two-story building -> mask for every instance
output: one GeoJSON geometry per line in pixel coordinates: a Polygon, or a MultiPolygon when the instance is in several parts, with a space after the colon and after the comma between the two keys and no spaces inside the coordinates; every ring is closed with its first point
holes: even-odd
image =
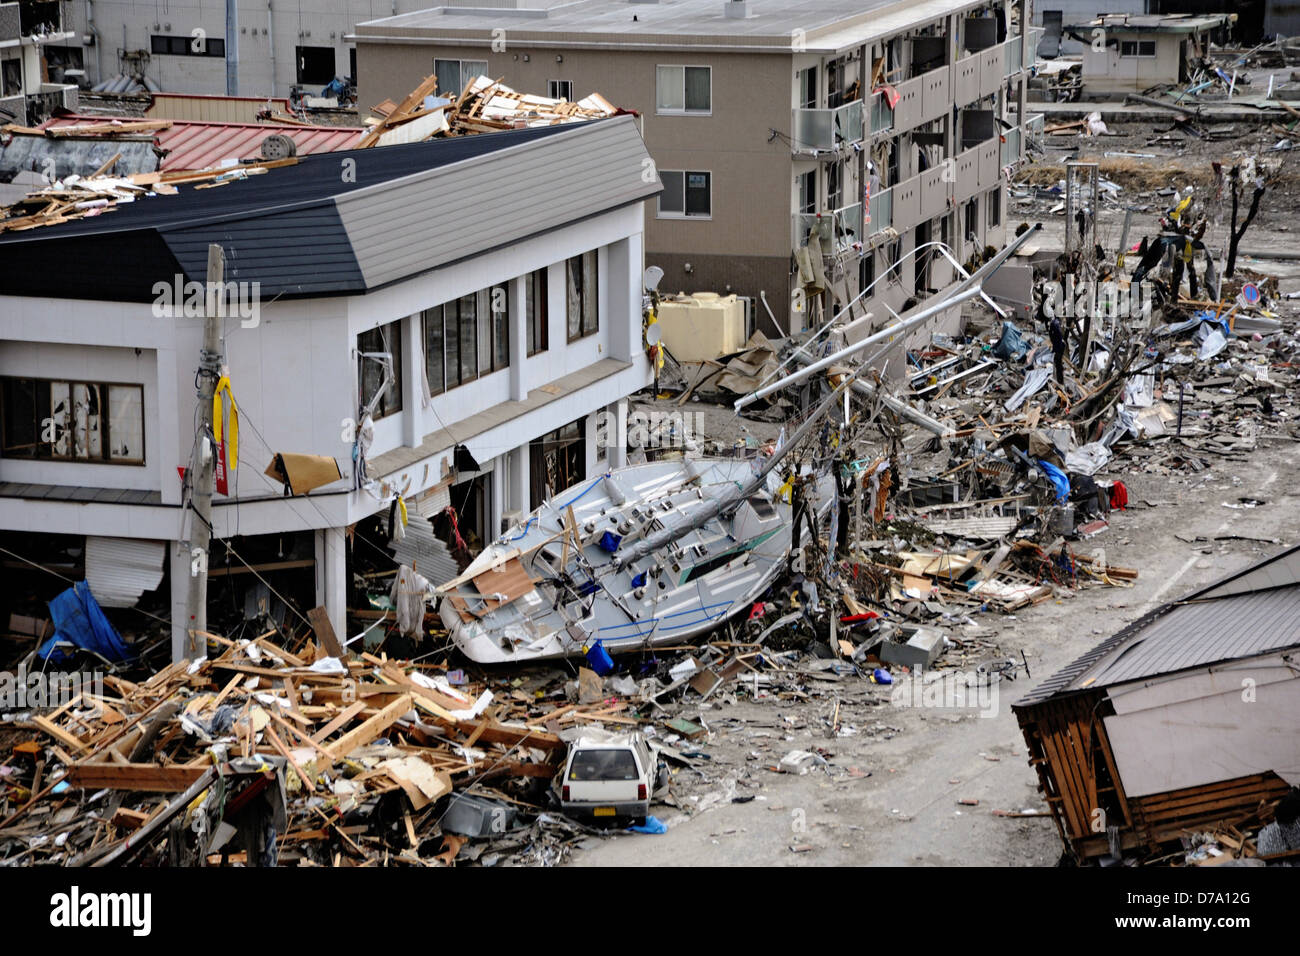
{"type": "Polygon", "coordinates": [[[230,301],[222,323],[224,363],[239,414],[238,462],[211,511],[214,542],[273,535],[281,553],[305,550],[315,574],[315,599],[343,635],[353,527],[390,509],[399,493],[413,521],[455,505],[462,531],[489,540],[500,533],[503,515],[528,512],[545,497],[600,467],[621,465],[621,444],[597,448],[598,418],[626,422],[626,397],[652,381],[642,330],[643,203],[660,189],[632,116],[601,121],[312,156],[218,188],[180,187],[179,194],[139,199],[98,216],[0,236],[0,530],[165,543],[168,550],[174,654],[184,654],[190,530],[196,520],[184,475],[213,436],[197,433],[196,377],[205,324],[202,300],[174,291],[205,280],[210,244],[222,246],[230,301]],[[342,478],[301,495],[263,472],[276,454],[333,458],[342,478]]]}
{"type": "Polygon", "coordinates": [[[1025,42],[1020,0],[824,0],[815,4],[759,0],[677,0],[666,2],[520,0],[488,9],[474,0],[452,0],[437,8],[357,24],[359,103],[398,99],[428,74],[437,74],[440,89],[459,89],[466,78],[483,73],[519,88],[576,98],[592,90],[643,116],[643,133],[665,187],[646,212],[646,259],[665,270],[663,290],[731,292],[751,298],[756,326],[771,334],[768,308],[782,329],[799,328],[805,321],[799,251],[815,228],[831,308],[872,289],[862,305],[882,322],[909,300],[943,288],[955,276],[938,243],[960,262],[1005,239],[1005,172],[1023,159],[1025,69],[1033,62],[1036,35],[1025,42]]]}

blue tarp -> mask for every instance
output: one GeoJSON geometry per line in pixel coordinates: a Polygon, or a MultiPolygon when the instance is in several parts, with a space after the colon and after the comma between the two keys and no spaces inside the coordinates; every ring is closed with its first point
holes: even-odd
{"type": "Polygon", "coordinates": [[[61,664],[69,659],[68,655],[55,645],[61,642],[70,642],[76,646],[93,652],[113,663],[123,662],[133,656],[104,614],[91,592],[87,583],[83,580],[61,593],[48,603],[56,633],[38,648],[37,656],[52,663],[61,664]]]}
{"type": "Polygon", "coordinates": [[[632,832],[656,835],[666,833],[668,828],[665,824],[653,815],[648,815],[644,825],[635,825],[627,828],[632,832]]]}
{"type": "Polygon", "coordinates": [[[1017,361],[1028,352],[1028,345],[1018,329],[1011,321],[1003,322],[1001,337],[991,350],[991,354],[996,357],[1005,360],[1017,361]]]}
{"type": "Polygon", "coordinates": [[[1036,464],[1053,483],[1057,492],[1056,498],[1058,502],[1067,500],[1070,492],[1070,484],[1067,475],[1057,467],[1042,459],[1037,459],[1036,464]]]}

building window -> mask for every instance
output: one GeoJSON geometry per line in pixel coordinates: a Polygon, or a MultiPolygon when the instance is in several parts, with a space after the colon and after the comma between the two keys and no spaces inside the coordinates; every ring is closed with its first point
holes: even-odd
{"type": "Polygon", "coordinates": [[[816,171],[810,171],[798,175],[796,179],[798,196],[798,211],[802,214],[813,214],[817,212],[816,180],[816,171]]]}
{"type": "Polygon", "coordinates": [[[967,241],[978,241],[978,198],[972,198],[964,208],[964,221],[965,237],[967,241]]]}
{"type": "Polygon", "coordinates": [[[690,217],[707,218],[711,217],[711,173],[704,171],[660,171],[664,188],[658,199],[658,215],[662,218],[690,217]]]}
{"type": "Polygon", "coordinates": [[[815,67],[812,67],[798,71],[799,108],[809,109],[816,108],[817,100],[817,71],[815,67]]]}
{"type": "Polygon", "coordinates": [[[711,112],[711,67],[687,66],[657,66],[657,109],[658,113],[681,114],[706,114],[711,112]]]}
{"type": "Polygon", "coordinates": [[[308,46],[297,46],[295,50],[297,69],[297,82],[301,84],[330,84],[336,76],[335,51],[333,47],[308,46]]]}
{"type": "Polygon", "coordinates": [[[176,36],[158,35],[151,35],[150,40],[151,54],[156,55],[201,56],[225,58],[225,39],[209,37],[198,37],[187,35],[176,36]]]}
{"type": "Polygon", "coordinates": [[[886,254],[888,261],[888,266],[885,273],[885,278],[896,278],[901,276],[902,243],[900,239],[887,247],[886,254]]]}
{"type": "Polygon", "coordinates": [[[986,202],[987,208],[987,224],[990,228],[999,226],[1001,222],[1001,198],[997,189],[989,192],[986,202]]]}
{"type": "Polygon", "coordinates": [[[399,320],[358,335],[357,341],[358,357],[358,369],[361,405],[367,408],[375,401],[371,414],[375,421],[402,410],[402,345],[401,322],[399,320]],[[379,391],[385,379],[385,361],[379,356],[386,352],[391,358],[391,380],[381,395],[379,391]],[[366,352],[373,356],[366,358],[366,352]]]}
{"type": "Polygon", "coordinates": [[[572,342],[597,332],[599,327],[598,310],[598,291],[597,252],[592,250],[570,258],[566,261],[566,311],[568,340],[572,342]]]}
{"type": "Polygon", "coordinates": [[[434,70],[437,80],[437,94],[444,97],[457,96],[477,77],[487,73],[487,61],[450,59],[434,59],[434,70]]]}
{"type": "Polygon", "coordinates": [[[23,93],[22,86],[21,63],[20,58],[4,59],[0,64],[0,94],[6,97],[19,95],[23,93]]]}
{"type": "Polygon", "coordinates": [[[1129,57],[1154,58],[1156,54],[1156,41],[1120,41],[1120,57],[1129,57]]]}
{"type": "Polygon", "coordinates": [[[573,85],[572,81],[566,80],[550,80],[548,83],[548,94],[550,98],[561,100],[568,102],[573,102],[573,85]]]}
{"type": "Polygon", "coordinates": [[[426,375],[431,394],[440,394],[490,373],[504,369],[509,366],[509,315],[507,286],[497,285],[423,311],[422,316],[426,375]]]}
{"type": "Polygon", "coordinates": [[[859,274],[859,292],[865,291],[871,287],[875,281],[875,258],[874,251],[870,251],[863,255],[859,260],[858,268],[859,274]]]}
{"type": "Polygon", "coordinates": [[[844,167],[842,163],[837,162],[827,165],[827,209],[832,210],[840,209],[843,204],[843,191],[844,167]]]}
{"type": "Polygon", "coordinates": [[[0,454],[7,458],[46,459],[85,462],[144,465],[144,432],[143,387],[139,385],[73,381],[57,381],[23,378],[2,378],[0,382],[0,454]]]}
{"type": "Polygon", "coordinates": [[[525,286],[526,302],[525,306],[527,338],[527,355],[531,356],[547,350],[548,346],[548,270],[544,268],[535,271],[527,276],[525,286]]]}
{"type": "Polygon", "coordinates": [[[846,78],[847,70],[845,58],[838,58],[827,64],[827,108],[835,109],[847,102],[849,92],[846,88],[846,78]]]}

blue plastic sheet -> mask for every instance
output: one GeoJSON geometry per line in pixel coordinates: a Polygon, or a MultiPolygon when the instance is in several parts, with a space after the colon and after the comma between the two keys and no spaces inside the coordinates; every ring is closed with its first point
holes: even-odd
{"type": "Polygon", "coordinates": [[[1000,359],[1016,361],[1023,357],[1028,351],[1028,345],[1015,324],[1009,321],[1004,321],[1002,328],[1002,333],[1000,339],[991,349],[991,354],[1000,359]]]}
{"type": "Polygon", "coordinates": [[[123,662],[133,656],[104,614],[91,592],[84,579],[55,597],[48,604],[56,633],[38,648],[38,657],[54,664],[64,663],[71,658],[57,644],[67,642],[96,654],[113,663],[123,662]]]}
{"type": "Polygon", "coordinates": [[[1070,492],[1070,484],[1067,475],[1057,467],[1042,459],[1037,459],[1036,464],[1052,482],[1056,489],[1056,498],[1058,502],[1067,500],[1070,492]]]}
{"type": "Polygon", "coordinates": [[[638,826],[632,826],[628,828],[631,832],[643,833],[655,835],[659,835],[667,832],[668,827],[661,821],[652,815],[646,817],[645,824],[638,826]]]}
{"type": "Polygon", "coordinates": [[[600,540],[599,545],[602,549],[611,554],[617,551],[622,537],[611,532],[605,531],[600,540]]]}

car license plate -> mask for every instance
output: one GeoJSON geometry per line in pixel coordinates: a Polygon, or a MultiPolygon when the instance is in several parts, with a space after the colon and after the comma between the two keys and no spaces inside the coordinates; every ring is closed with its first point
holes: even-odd
{"type": "Polygon", "coordinates": [[[615,808],[611,807],[598,807],[593,810],[593,815],[599,817],[610,817],[615,816],[615,808]]]}

